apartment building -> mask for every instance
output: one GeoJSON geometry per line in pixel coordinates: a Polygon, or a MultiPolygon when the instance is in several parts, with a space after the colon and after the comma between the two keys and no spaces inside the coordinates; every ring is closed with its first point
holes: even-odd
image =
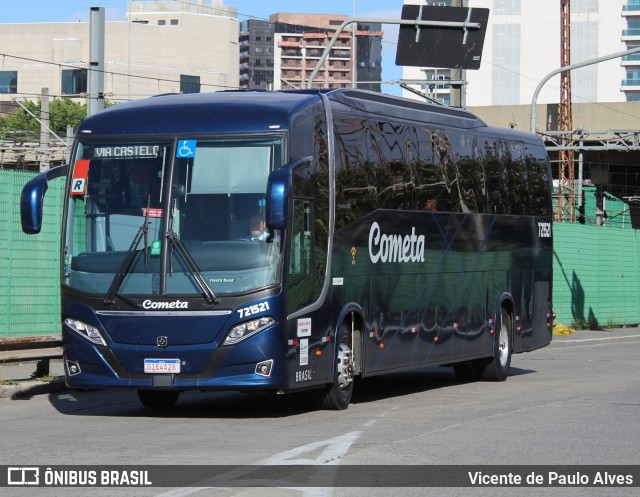
{"type": "MultiPolygon", "coordinates": [[[[486,34],[480,70],[466,70],[466,106],[497,106],[530,104],[536,86],[543,77],[560,66],[560,1],[554,0],[464,0],[469,7],[490,9],[489,23],[486,34]]],[[[640,0],[571,0],[571,62],[574,63],[622,51],[640,44],[640,0]]],[[[589,66],[572,71],[572,94],[574,103],[634,101],[640,99],[640,54],[589,66]]],[[[424,83],[412,86],[439,100],[449,104],[450,87],[445,84],[450,75],[448,70],[405,66],[403,73],[404,79],[423,79],[424,83]]],[[[557,103],[559,99],[559,76],[555,76],[542,90],[538,99],[539,103],[557,103]]],[[[457,2],[450,0],[441,0],[429,3],[450,6],[457,2]]],[[[422,0],[406,0],[405,3],[427,3],[422,0]]],[[[418,98],[406,91],[406,97],[418,98]]]]}
{"type": "MultiPolygon", "coordinates": [[[[337,29],[348,17],[343,15],[278,13],[271,16],[268,21],[251,19],[241,24],[240,41],[240,87],[247,89],[296,89],[305,87],[324,51],[337,29]]],[[[380,25],[357,25],[354,44],[353,31],[348,30],[340,34],[330,53],[314,80],[314,86],[328,88],[357,86],[361,88],[380,91],[382,51],[382,33],[380,25]]]]}
{"type": "MultiPolygon", "coordinates": [[[[622,32],[622,40],[625,44],[625,48],[629,49],[640,46],[640,0],[625,0],[622,6],[622,17],[626,24],[622,32]]],[[[622,82],[622,89],[626,97],[626,101],[640,101],[640,53],[636,53],[627,55],[622,58],[622,66],[625,71],[625,76],[622,82]]]]}

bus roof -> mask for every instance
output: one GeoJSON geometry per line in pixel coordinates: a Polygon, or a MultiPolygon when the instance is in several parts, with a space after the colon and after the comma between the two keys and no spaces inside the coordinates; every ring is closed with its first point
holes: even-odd
{"type": "Polygon", "coordinates": [[[369,114],[397,118],[418,123],[433,124],[467,129],[471,128],[486,127],[485,123],[471,112],[461,109],[433,103],[429,103],[362,90],[343,89],[328,93],[330,100],[343,104],[351,108],[369,114]]]}
{"type": "Polygon", "coordinates": [[[479,118],[466,110],[401,98],[364,90],[346,89],[329,90],[261,91],[232,91],[186,94],[169,94],[128,102],[111,107],[85,120],[78,129],[80,135],[122,136],[159,135],[194,135],[212,133],[229,133],[266,132],[288,129],[294,115],[300,112],[315,112],[321,109],[319,94],[324,93],[333,104],[334,109],[400,119],[419,123],[463,129],[483,129],[483,133],[530,142],[535,135],[489,126],[479,118]]]}
{"type": "Polygon", "coordinates": [[[269,131],[288,128],[290,116],[295,112],[313,104],[319,104],[318,91],[291,92],[237,91],[223,92],[161,95],[116,105],[87,118],[80,126],[78,132],[82,135],[109,135],[113,136],[134,135],[180,135],[201,134],[213,132],[239,133],[269,131]]]}

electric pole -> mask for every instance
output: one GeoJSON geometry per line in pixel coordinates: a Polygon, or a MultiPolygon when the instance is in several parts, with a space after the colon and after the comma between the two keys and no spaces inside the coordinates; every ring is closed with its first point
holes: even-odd
{"type": "MultiPolygon", "coordinates": [[[[568,221],[574,224],[575,218],[574,163],[574,151],[561,149],[559,153],[558,174],[559,183],[556,207],[556,221],[561,222],[568,221]]],[[[571,72],[568,70],[561,73],[559,115],[559,131],[571,132],[573,128],[572,117],[571,72]]],[[[561,19],[560,26],[561,36],[560,41],[561,67],[569,66],[571,62],[570,49],[570,0],[560,0],[561,19]]],[[[569,142],[569,137],[567,133],[562,139],[561,143],[566,146],[569,142]]]]}

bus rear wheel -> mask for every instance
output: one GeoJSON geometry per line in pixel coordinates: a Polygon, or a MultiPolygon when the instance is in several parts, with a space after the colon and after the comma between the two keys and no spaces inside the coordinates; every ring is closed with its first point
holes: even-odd
{"type": "Polygon", "coordinates": [[[172,390],[138,390],[138,396],[141,403],[148,408],[170,408],[174,406],[179,398],[180,392],[172,390]]]}
{"type": "Polygon", "coordinates": [[[343,410],[347,408],[351,400],[353,391],[354,375],[354,360],[352,338],[351,333],[348,327],[343,325],[339,331],[336,358],[336,365],[333,383],[325,388],[322,394],[321,405],[322,409],[337,410],[343,410]]]}
{"type": "Polygon", "coordinates": [[[511,318],[507,311],[503,308],[500,313],[500,317],[494,338],[493,353],[493,357],[484,363],[481,369],[482,379],[492,381],[505,381],[508,376],[512,352],[511,336],[512,330],[511,318]]]}

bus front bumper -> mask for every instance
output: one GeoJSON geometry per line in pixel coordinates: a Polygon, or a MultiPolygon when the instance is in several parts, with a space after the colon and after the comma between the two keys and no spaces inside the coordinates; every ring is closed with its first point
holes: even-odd
{"type": "Polygon", "coordinates": [[[97,346],[69,333],[63,333],[63,342],[65,381],[68,387],[75,388],[109,389],[109,388],[195,390],[279,390],[288,388],[286,364],[288,359],[284,356],[282,343],[271,333],[259,334],[233,346],[219,347],[215,344],[176,347],[164,349],[116,344],[111,347],[97,346]],[[169,369],[178,368],[179,372],[166,371],[158,372],[145,372],[145,365],[150,359],[171,365],[169,369]]]}

